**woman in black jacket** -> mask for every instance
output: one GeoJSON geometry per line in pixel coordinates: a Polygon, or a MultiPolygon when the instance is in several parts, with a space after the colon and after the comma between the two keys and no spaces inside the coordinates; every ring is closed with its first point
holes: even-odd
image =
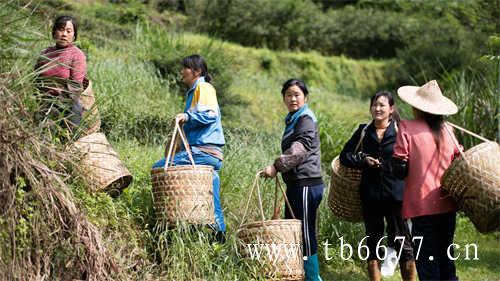
{"type": "Polygon", "coordinates": [[[381,280],[379,257],[384,257],[384,253],[377,253],[377,244],[382,245],[379,241],[383,239],[385,226],[388,234],[387,241],[388,246],[395,249],[400,257],[400,267],[403,280],[415,280],[416,276],[411,240],[408,227],[401,215],[402,200],[404,185],[404,181],[395,177],[392,171],[391,164],[394,145],[396,141],[397,125],[399,121],[399,115],[394,105],[394,100],[390,92],[382,91],[372,96],[370,103],[370,110],[373,120],[370,124],[361,124],[351,138],[344,147],[340,155],[340,163],[346,166],[363,170],[360,185],[360,193],[363,210],[363,217],[369,253],[368,258],[368,273],[370,280],[381,280]],[[384,217],[386,221],[386,227],[384,223],[384,217]]]}

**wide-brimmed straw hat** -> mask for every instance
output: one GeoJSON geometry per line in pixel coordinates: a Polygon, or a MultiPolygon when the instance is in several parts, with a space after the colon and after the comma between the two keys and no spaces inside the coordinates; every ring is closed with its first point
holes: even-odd
{"type": "Polygon", "coordinates": [[[422,111],[433,114],[438,115],[450,115],[454,114],[458,112],[458,108],[454,102],[444,96],[443,95],[436,80],[432,80],[420,87],[416,86],[403,86],[398,89],[397,92],[400,98],[407,103],[416,108],[422,111]]]}

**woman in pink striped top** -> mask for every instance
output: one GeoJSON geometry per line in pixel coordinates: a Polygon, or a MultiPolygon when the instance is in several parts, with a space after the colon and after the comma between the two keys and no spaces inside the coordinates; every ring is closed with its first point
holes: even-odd
{"type": "Polygon", "coordinates": [[[84,89],[86,82],[87,69],[85,54],[77,47],[72,44],[77,39],[78,31],[78,23],[73,17],[67,16],[59,16],[55,21],[52,30],[52,36],[56,44],[43,50],[35,68],[39,75],[38,83],[42,91],[58,98],[51,101],[50,112],[43,112],[47,115],[64,115],[68,128],[73,128],[80,123],[83,110],[79,95],[84,89]]]}

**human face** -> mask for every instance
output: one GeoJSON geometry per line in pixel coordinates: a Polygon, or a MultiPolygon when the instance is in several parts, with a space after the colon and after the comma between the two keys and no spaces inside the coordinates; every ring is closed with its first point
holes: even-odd
{"type": "Polygon", "coordinates": [[[65,26],[55,30],[53,37],[54,37],[57,46],[61,47],[65,47],[72,43],[74,40],[74,27],[71,21],[67,21],[65,25],[65,26]]]}
{"type": "Polygon", "coordinates": [[[183,67],[181,71],[182,81],[186,86],[191,87],[193,87],[192,86],[200,76],[200,71],[191,69],[192,68],[183,67]]]}
{"type": "Polygon", "coordinates": [[[370,112],[374,121],[379,122],[384,122],[388,121],[390,117],[394,110],[393,106],[389,105],[389,101],[387,97],[385,96],[379,96],[373,103],[370,108],[370,112]]]}
{"type": "Polygon", "coordinates": [[[301,89],[297,85],[293,85],[288,88],[285,92],[283,99],[286,106],[289,112],[294,112],[300,109],[307,102],[307,98],[301,89]]]}

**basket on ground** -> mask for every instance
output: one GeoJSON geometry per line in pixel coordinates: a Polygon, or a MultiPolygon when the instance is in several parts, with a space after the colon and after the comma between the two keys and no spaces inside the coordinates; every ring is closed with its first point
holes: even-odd
{"type": "Polygon", "coordinates": [[[263,273],[267,278],[281,280],[304,280],[302,244],[302,225],[301,221],[296,219],[283,189],[281,189],[287,205],[294,219],[278,219],[280,210],[277,198],[278,194],[278,180],[276,186],[274,215],[271,220],[266,220],[264,214],[259,186],[258,185],[259,175],[257,175],[251,192],[249,196],[242,221],[237,231],[237,236],[239,240],[239,252],[247,259],[257,259],[263,267],[263,273]],[[257,190],[259,206],[262,220],[248,223],[244,223],[250,202],[255,189],[257,190]],[[258,259],[255,254],[256,252],[260,253],[258,259]]]}
{"type": "Polygon", "coordinates": [[[115,196],[119,194],[125,188],[132,182],[132,176],[119,158],[118,154],[114,150],[103,133],[95,133],[81,138],[74,143],[70,148],[70,150],[78,153],[80,157],[77,165],[82,177],[89,187],[92,192],[98,192],[103,191],[115,196]]]}
{"type": "Polygon", "coordinates": [[[460,208],[469,218],[480,232],[485,233],[494,231],[499,229],[500,217],[500,146],[495,142],[484,142],[466,151],[461,158],[454,160],[442,177],[442,188],[450,193],[458,203],[460,208]]]}
{"type": "Polygon", "coordinates": [[[195,165],[190,149],[184,134],[178,123],[176,123],[166,158],[166,162],[165,167],[152,169],[151,176],[154,204],[155,210],[158,220],[166,222],[168,226],[174,225],[178,222],[184,222],[192,224],[214,224],[215,222],[213,199],[213,167],[204,165],[195,165]],[[174,166],[171,158],[177,137],[177,133],[181,137],[192,165],[174,166]]]}
{"type": "Polygon", "coordinates": [[[328,205],[334,215],[352,222],[357,222],[362,221],[362,207],[359,190],[361,175],[361,170],[346,167],[341,164],[338,156],[331,162],[332,171],[328,201],[328,205]]]}

